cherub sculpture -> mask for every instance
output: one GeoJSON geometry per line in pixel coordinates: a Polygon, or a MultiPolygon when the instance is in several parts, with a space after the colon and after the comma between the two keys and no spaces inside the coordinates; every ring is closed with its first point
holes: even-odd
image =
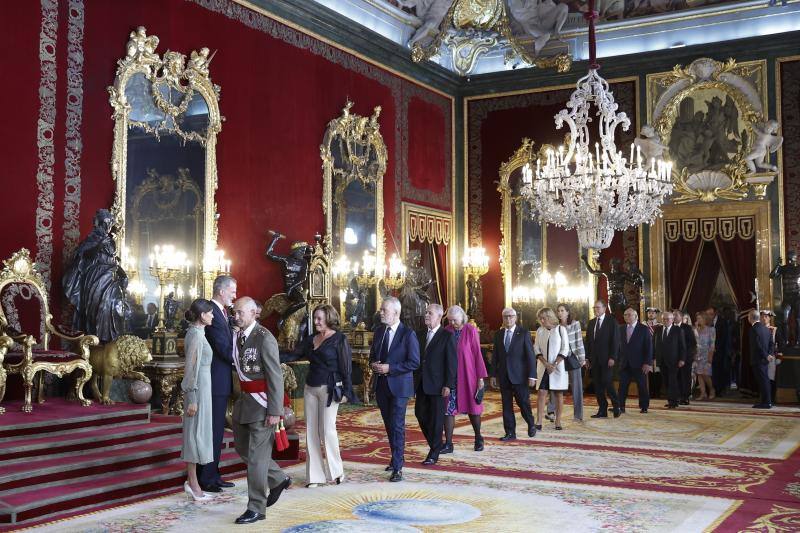
{"type": "Polygon", "coordinates": [[[641,137],[638,137],[633,141],[635,146],[640,150],[643,158],[643,163],[649,167],[651,160],[662,158],[664,153],[668,148],[661,143],[661,139],[652,126],[648,125],[643,125],[640,132],[641,137]]]}
{"type": "Polygon", "coordinates": [[[407,45],[411,48],[418,44],[422,47],[426,47],[430,45],[438,31],[441,23],[451,6],[453,0],[399,0],[399,4],[403,7],[416,9],[417,17],[422,20],[422,24],[416,31],[409,41],[407,45]]]}
{"type": "Polygon", "coordinates": [[[783,137],[777,134],[779,123],[775,120],[769,120],[766,123],[754,126],[755,137],[751,151],[744,158],[750,173],[755,173],[759,171],[770,171],[775,172],[778,170],[777,166],[771,165],[768,160],[769,154],[777,151],[783,143],[783,137]]]}
{"type": "Polygon", "coordinates": [[[508,7],[512,16],[525,32],[534,38],[534,52],[537,56],[552,37],[558,37],[568,15],[569,9],[568,4],[557,3],[552,0],[508,0],[508,7]]]}

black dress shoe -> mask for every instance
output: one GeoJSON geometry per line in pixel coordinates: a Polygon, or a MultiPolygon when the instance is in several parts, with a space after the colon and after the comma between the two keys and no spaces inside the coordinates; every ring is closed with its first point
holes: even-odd
{"type": "Polygon", "coordinates": [[[453,453],[454,447],[453,448],[453,443],[446,443],[440,451],[439,453],[442,454],[446,454],[453,453]]]}
{"type": "Polygon", "coordinates": [[[671,403],[667,403],[664,407],[668,409],[676,409],[678,406],[678,404],[671,403]]]}
{"type": "Polygon", "coordinates": [[[205,486],[201,485],[201,489],[203,492],[218,493],[223,492],[222,488],[219,486],[215,485],[205,486]]]}
{"type": "Polygon", "coordinates": [[[642,408],[641,410],[640,408],[640,413],[646,414],[647,412],[648,414],[648,409],[646,408],[642,408]]]}
{"type": "Polygon", "coordinates": [[[402,481],[402,471],[400,470],[394,470],[389,479],[390,482],[398,482],[402,481]]]}
{"type": "Polygon", "coordinates": [[[591,418],[606,418],[608,417],[607,413],[596,413],[595,415],[591,415],[590,419],[591,418]]]}
{"type": "Polygon", "coordinates": [[[483,451],[484,449],[484,441],[482,437],[476,437],[474,445],[474,451],[483,451]]]}
{"type": "Polygon", "coordinates": [[[530,437],[534,437],[536,434],[537,428],[534,424],[534,426],[529,426],[528,431],[528,436],[530,437]]]}
{"type": "Polygon", "coordinates": [[[422,465],[428,466],[437,464],[436,463],[436,460],[430,457],[427,457],[422,463],[422,465]]]}
{"type": "Polygon", "coordinates": [[[270,490],[267,499],[266,506],[269,507],[275,504],[278,500],[282,492],[291,485],[291,478],[287,476],[279,485],[274,488],[270,490]]]}
{"type": "Polygon", "coordinates": [[[386,472],[393,471],[394,469],[394,468],[390,463],[385,469],[386,472]]]}
{"type": "Polygon", "coordinates": [[[516,435],[511,433],[507,433],[502,437],[500,437],[499,441],[507,441],[516,440],[516,435]]]}
{"type": "Polygon", "coordinates": [[[615,408],[614,410],[613,408],[613,417],[618,419],[621,414],[621,412],[619,408],[615,408]]]}
{"type": "Polygon", "coordinates": [[[772,405],[770,404],[760,403],[752,406],[753,408],[760,409],[771,409],[772,405]]]}
{"type": "Polygon", "coordinates": [[[689,400],[683,400],[679,402],[681,406],[682,405],[690,405],[690,404],[689,400]]]}
{"type": "Polygon", "coordinates": [[[219,487],[226,488],[231,488],[235,487],[235,484],[231,482],[227,482],[227,481],[222,480],[217,483],[217,484],[219,487]]]}
{"type": "Polygon", "coordinates": [[[265,519],[265,515],[251,510],[247,510],[239,517],[235,521],[236,524],[250,524],[265,519]]]}
{"type": "Polygon", "coordinates": [[[622,407],[618,410],[620,410],[620,413],[625,414],[626,412],[625,408],[623,407],[622,407]]]}

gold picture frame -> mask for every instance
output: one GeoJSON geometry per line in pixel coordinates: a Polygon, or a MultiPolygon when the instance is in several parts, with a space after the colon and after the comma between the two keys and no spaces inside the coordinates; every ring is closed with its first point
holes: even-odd
{"type": "Polygon", "coordinates": [[[677,204],[696,201],[711,202],[718,200],[740,200],[748,196],[747,166],[745,158],[752,148],[756,133],[755,129],[766,121],[766,60],[738,63],[731,58],[725,63],[702,57],[686,67],[678,65],[670,72],[647,75],[647,118],[674,165],[673,170],[675,193],[671,201],[677,204]]]}

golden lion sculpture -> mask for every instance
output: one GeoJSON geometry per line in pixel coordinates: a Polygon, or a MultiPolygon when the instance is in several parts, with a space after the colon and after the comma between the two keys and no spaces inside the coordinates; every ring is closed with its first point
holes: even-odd
{"type": "Polygon", "coordinates": [[[110,391],[113,378],[137,379],[149,383],[149,379],[141,372],[135,369],[152,360],[152,356],[145,341],[135,336],[129,335],[122,335],[115,340],[104,345],[90,348],[90,362],[93,372],[91,380],[91,385],[94,396],[101,404],[108,405],[114,404],[110,397],[110,391]],[[99,382],[102,378],[102,390],[99,382]]]}

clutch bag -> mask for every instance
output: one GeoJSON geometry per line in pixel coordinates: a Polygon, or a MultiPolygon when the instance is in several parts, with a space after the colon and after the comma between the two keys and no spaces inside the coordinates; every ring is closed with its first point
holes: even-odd
{"type": "Polygon", "coordinates": [[[477,404],[481,404],[484,398],[485,387],[481,387],[476,391],[474,399],[477,404]]]}

